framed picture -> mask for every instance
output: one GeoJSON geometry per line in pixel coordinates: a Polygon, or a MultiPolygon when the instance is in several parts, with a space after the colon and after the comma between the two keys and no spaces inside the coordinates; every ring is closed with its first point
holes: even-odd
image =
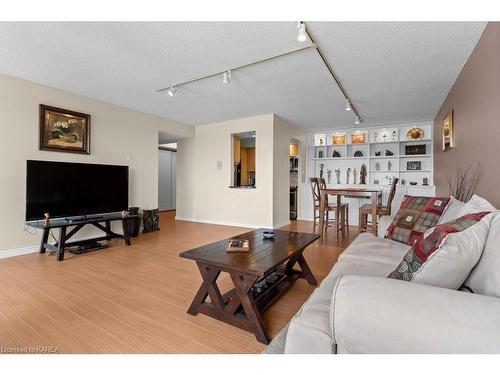
{"type": "Polygon", "coordinates": [[[48,106],[40,104],[40,132],[39,136],[40,140],[40,150],[65,152],[86,154],[90,154],[90,125],[91,115],[48,106]]]}
{"type": "Polygon", "coordinates": [[[421,170],[421,161],[408,161],[407,164],[407,170],[411,171],[416,170],[421,170]]]}
{"type": "Polygon", "coordinates": [[[342,145],[346,144],[346,137],[345,133],[343,134],[336,134],[332,135],[332,144],[335,145],[342,145]]]}
{"type": "Polygon", "coordinates": [[[445,117],[442,122],[442,133],[443,143],[442,148],[443,146],[443,151],[446,151],[451,149],[455,147],[454,129],[453,116],[453,110],[450,110],[445,117]]]}
{"type": "Polygon", "coordinates": [[[351,134],[352,145],[353,144],[362,144],[366,143],[366,132],[356,131],[351,134]]]}

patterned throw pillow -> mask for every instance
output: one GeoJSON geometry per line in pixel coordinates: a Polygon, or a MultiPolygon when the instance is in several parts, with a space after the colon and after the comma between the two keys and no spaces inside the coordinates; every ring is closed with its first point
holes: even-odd
{"type": "Polygon", "coordinates": [[[491,215],[487,217],[490,212],[481,212],[463,216],[450,222],[438,225],[420,237],[404,257],[398,267],[387,277],[401,280],[412,281],[452,289],[459,289],[479,260],[481,256],[489,231],[491,215]]]}
{"type": "Polygon", "coordinates": [[[447,205],[450,201],[450,197],[423,197],[405,196],[398,213],[388,228],[385,237],[396,241],[411,245],[429,229],[436,226],[447,205]]]}

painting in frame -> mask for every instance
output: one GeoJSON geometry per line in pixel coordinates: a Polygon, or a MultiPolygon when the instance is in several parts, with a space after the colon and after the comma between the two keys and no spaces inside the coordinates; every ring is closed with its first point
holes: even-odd
{"type": "Polygon", "coordinates": [[[448,112],[442,122],[442,131],[443,147],[443,151],[447,151],[455,147],[454,123],[453,118],[453,111],[451,108],[448,112]]]}
{"type": "Polygon", "coordinates": [[[40,104],[40,135],[40,150],[87,154],[90,154],[90,130],[91,116],[88,114],[81,113],[60,108],[40,104]]]}

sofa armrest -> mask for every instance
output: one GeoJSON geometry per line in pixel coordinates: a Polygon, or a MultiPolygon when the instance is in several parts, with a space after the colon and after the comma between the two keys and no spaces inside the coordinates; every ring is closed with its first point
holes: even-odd
{"type": "Polygon", "coordinates": [[[377,225],[377,232],[378,237],[383,238],[385,237],[385,234],[389,226],[393,220],[395,218],[392,216],[382,216],[378,218],[377,225]]]}
{"type": "Polygon", "coordinates": [[[334,292],[330,314],[330,324],[338,353],[500,353],[500,299],[486,296],[393,279],[358,276],[343,276],[339,280],[334,292]]]}

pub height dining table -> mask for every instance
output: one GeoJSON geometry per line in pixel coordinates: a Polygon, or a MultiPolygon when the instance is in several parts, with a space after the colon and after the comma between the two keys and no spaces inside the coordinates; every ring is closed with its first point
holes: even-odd
{"type": "MultiPolygon", "coordinates": [[[[320,189],[320,213],[319,224],[321,239],[323,241],[325,230],[324,223],[329,196],[336,196],[336,200],[337,207],[340,207],[342,197],[355,198],[370,198],[372,208],[371,212],[372,218],[372,232],[377,236],[377,207],[379,203],[379,197],[381,201],[382,189],[364,188],[359,188],[345,187],[343,188],[332,188],[320,189]]],[[[343,238],[345,237],[345,226],[342,227],[341,233],[343,238]]],[[[338,241],[338,230],[336,234],[338,241]]]]}

